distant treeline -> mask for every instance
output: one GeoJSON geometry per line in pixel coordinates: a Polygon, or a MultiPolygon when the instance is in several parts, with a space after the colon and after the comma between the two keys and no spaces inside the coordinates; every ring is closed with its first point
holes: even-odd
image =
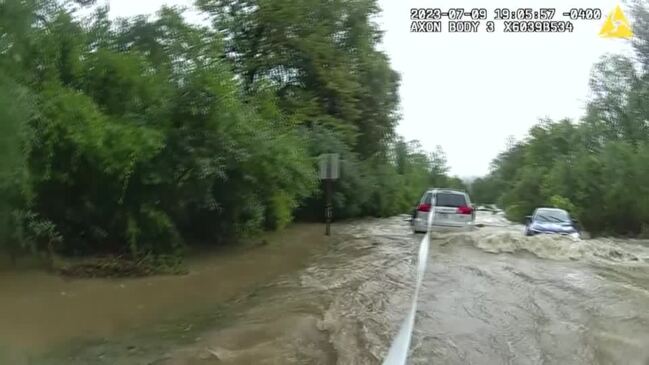
{"type": "Polygon", "coordinates": [[[285,0],[202,0],[197,3],[212,25],[200,26],[187,23],[178,9],[163,7],[154,18],[140,17],[110,21],[107,8],[99,8],[87,17],[77,15],[83,6],[73,1],[29,0],[0,2],[0,245],[14,253],[24,249],[71,255],[117,254],[138,257],[153,254],[179,254],[189,242],[220,244],[251,233],[283,227],[294,219],[320,219],[324,213],[315,157],[328,151],[341,154],[341,179],[335,183],[334,217],[387,216],[408,211],[430,185],[462,186],[460,179],[448,177],[443,151],[426,154],[416,141],[408,142],[396,135],[399,77],[377,45],[382,35],[373,21],[379,10],[374,0],[355,1],[285,0]]]}
{"type": "Polygon", "coordinates": [[[636,56],[634,60],[615,55],[606,56],[595,65],[590,84],[592,96],[588,103],[586,115],[579,122],[546,120],[533,127],[524,141],[510,142],[508,148],[493,161],[490,174],[473,182],[471,190],[475,199],[487,203],[495,202],[506,208],[508,218],[520,222],[538,206],[554,206],[564,208],[572,212],[587,230],[597,234],[649,234],[649,12],[638,2],[633,7],[633,29],[635,34],[632,43],[636,56]]]}

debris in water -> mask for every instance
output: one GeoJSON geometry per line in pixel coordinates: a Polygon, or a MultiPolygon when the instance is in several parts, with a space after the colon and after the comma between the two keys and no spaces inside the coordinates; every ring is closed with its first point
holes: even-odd
{"type": "Polygon", "coordinates": [[[615,249],[611,250],[610,249],[609,253],[612,257],[619,258],[623,257],[622,256],[622,253],[617,250],[613,250],[615,249]]]}
{"type": "Polygon", "coordinates": [[[207,348],[207,352],[214,356],[215,357],[219,360],[221,360],[221,357],[220,356],[216,351],[209,348],[207,348]]]}

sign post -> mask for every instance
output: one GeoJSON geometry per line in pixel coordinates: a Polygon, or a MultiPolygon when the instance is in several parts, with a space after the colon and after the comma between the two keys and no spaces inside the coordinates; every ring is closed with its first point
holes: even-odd
{"type": "Polygon", "coordinates": [[[330,234],[330,226],[333,215],[332,197],[333,191],[333,181],[339,178],[339,155],[330,153],[331,154],[323,154],[319,156],[319,161],[320,179],[325,181],[326,197],[325,215],[326,223],[326,229],[325,233],[328,237],[330,234]]]}

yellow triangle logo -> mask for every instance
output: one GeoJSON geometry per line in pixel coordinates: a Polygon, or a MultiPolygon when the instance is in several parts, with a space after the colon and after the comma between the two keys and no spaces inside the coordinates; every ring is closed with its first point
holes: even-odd
{"type": "Polygon", "coordinates": [[[624,38],[628,39],[632,37],[633,33],[630,25],[628,20],[624,14],[619,4],[609,15],[606,20],[601,29],[599,35],[606,38],[624,38]]]}

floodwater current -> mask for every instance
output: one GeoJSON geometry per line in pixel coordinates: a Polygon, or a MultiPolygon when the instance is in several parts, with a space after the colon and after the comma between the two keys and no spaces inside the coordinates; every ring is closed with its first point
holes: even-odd
{"type": "MultiPolygon", "coordinates": [[[[193,263],[188,276],[117,280],[75,280],[67,282],[44,274],[4,274],[0,276],[0,363],[22,364],[153,364],[176,365],[203,364],[380,364],[410,304],[415,277],[416,251],[423,235],[413,234],[403,217],[335,223],[332,237],[324,240],[322,225],[299,225],[275,236],[270,245],[223,255],[206,256],[193,263]]],[[[409,364],[649,364],[649,241],[608,239],[577,240],[559,236],[525,237],[521,226],[510,224],[499,216],[481,212],[476,220],[484,226],[469,232],[438,232],[431,234],[429,260],[420,295],[409,364]]]]}

